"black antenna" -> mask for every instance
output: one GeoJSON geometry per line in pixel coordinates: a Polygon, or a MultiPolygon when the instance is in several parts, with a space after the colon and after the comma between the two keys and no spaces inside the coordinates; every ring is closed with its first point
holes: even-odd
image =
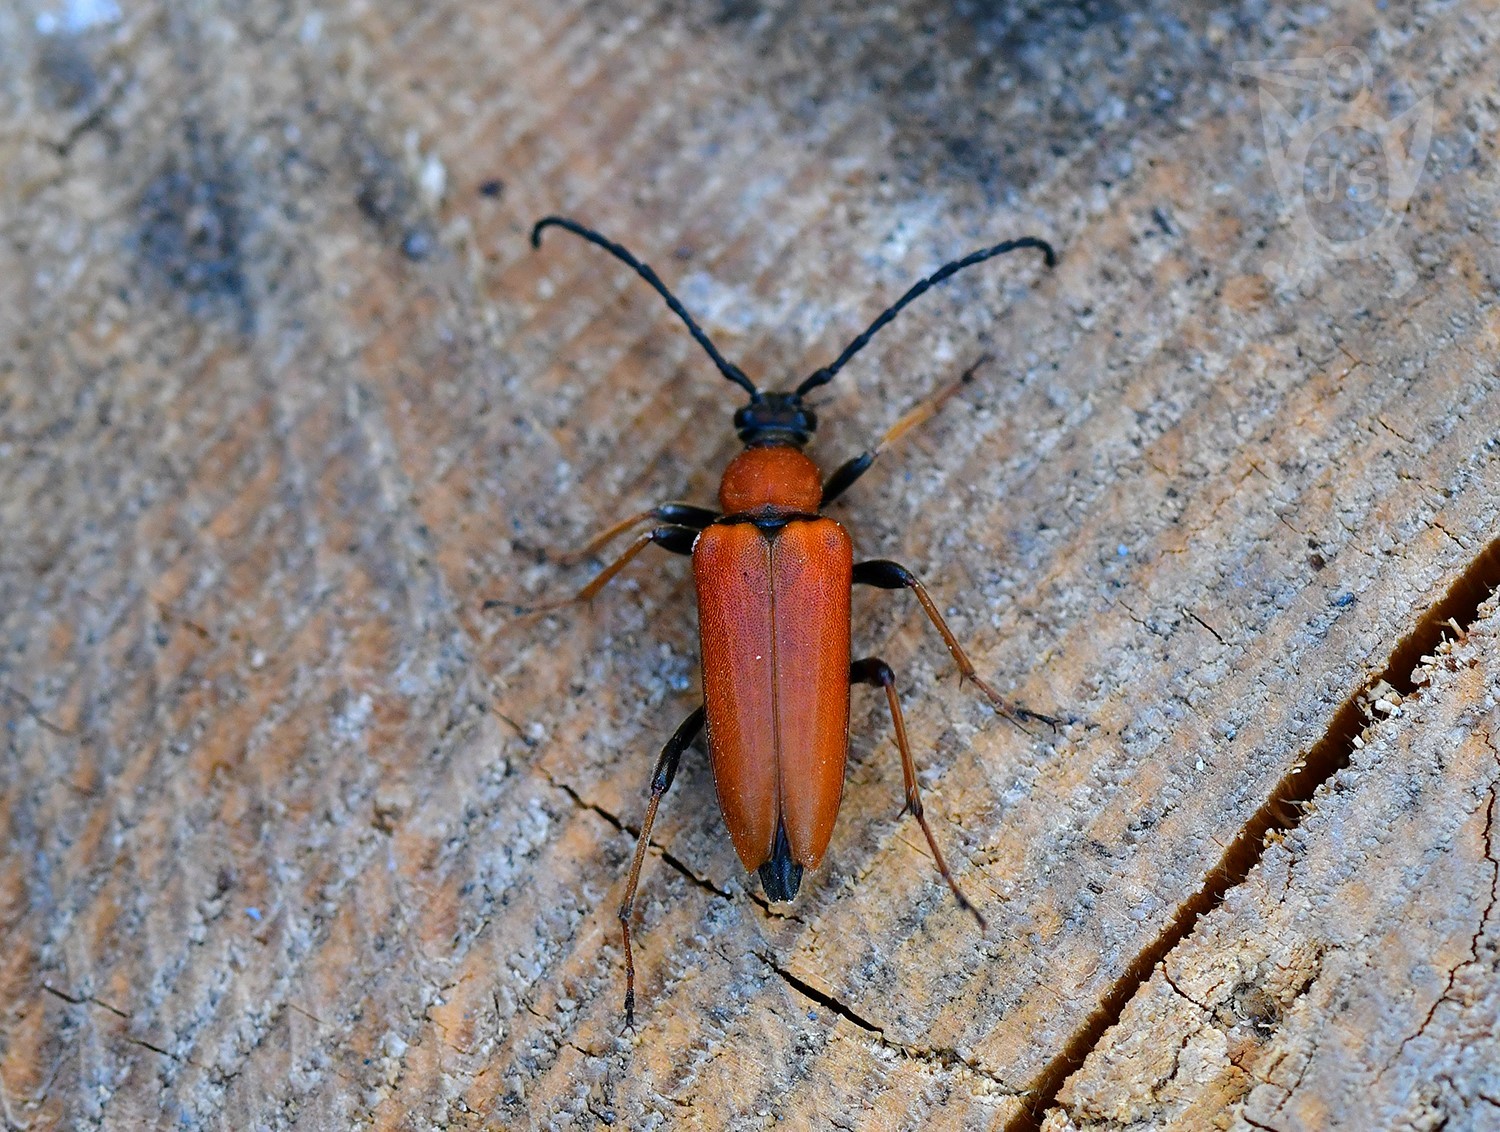
{"type": "Polygon", "coordinates": [[[660,294],[668,306],[686,325],[693,338],[706,350],[723,376],[741,387],[754,398],[760,396],[753,382],[737,367],[723,358],[707,336],[677,299],[648,265],[640,261],[622,246],[571,219],[558,216],[548,216],[537,222],[531,232],[530,240],[533,248],[539,248],[541,232],[549,226],[561,227],[604,249],[634,269],[636,273],[660,294]]]}
{"type": "Polygon", "coordinates": [[[1018,249],[1033,248],[1043,251],[1047,267],[1055,266],[1057,258],[1053,248],[1046,241],[1033,237],[1023,237],[977,251],[961,259],[949,263],[914,285],[895,303],[879,315],[869,327],[849,344],[832,364],[816,371],[798,386],[795,394],[800,397],[813,389],[830,382],[841,368],[905,307],[928,290],[965,268],[1018,249]]]}

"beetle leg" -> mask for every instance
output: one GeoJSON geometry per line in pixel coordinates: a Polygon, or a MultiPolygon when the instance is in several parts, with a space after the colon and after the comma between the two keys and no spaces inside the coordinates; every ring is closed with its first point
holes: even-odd
{"type": "MultiPolygon", "coordinates": [[[[654,543],[673,553],[691,556],[693,544],[700,532],[690,527],[673,525],[658,527],[643,534],[633,541],[620,556],[573,596],[527,608],[521,611],[528,614],[548,612],[573,604],[589,601],[646,547],[654,543]]],[[[489,599],[484,602],[482,608],[486,610],[510,604],[498,599],[489,599]]]]}
{"type": "Polygon", "coordinates": [[[924,814],[914,763],[910,750],[902,712],[896,690],[894,674],[888,664],[879,658],[871,657],[854,661],[850,667],[850,684],[861,683],[884,689],[891,714],[904,777],[906,808],[920,825],[940,873],[962,908],[974,915],[983,932],[986,928],[985,918],[964,895],[950,871],[924,814]]]}
{"type": "Polygon", "coordinates": [[[625,532],[648,520],[699,530],[704,529],[719,517],[718,513],[709,509],[678,502],[670,502],[661,504],[617,522],[602,532],[581,548],[558,555],[555,560],[562,565],[572,565],[594,556],[606,545],[625,532]]]}
{"type": "Polygon", "coordinates": [[[853,565],[852,583],[869,585],[885,589],[910,589],[941,636],[959,670],[961,680],[969,680],[982,691],[996,711],[1024,731],[1026,721],[1043,722],[1055,730],[1065,721],[1036,711],[1002,697],[993,687],[981,678],[951,631],[922,583],[905,567],[889,560],[873,560],[853,565]]]}
{"type": "Polygon", "coordinates": [[[651,780],[650,798],[640,831],[628,877],[625,895],[617,913],[623,932],[627,988],[624,1002],[627,1027],[634,1028],[634,968],[631,941],[631,921],[634,900],[652,826],[662,797],[670,787],[677,771],[681,757],[702,729],[705,721],[705,708],[700,705],[683,722],[662,749],[651,780]]]}
{"type": "Polygon", "coordinates": [[[903,415],[876,443],[872,448],[849,460],[835,470],[824,485],[821,506],[826,506],[841,495],[869,469],[882,449],[933,416],[971,380],[979,368],[991,359],[989,355],[983,355],[956,380],[903,415]]]}

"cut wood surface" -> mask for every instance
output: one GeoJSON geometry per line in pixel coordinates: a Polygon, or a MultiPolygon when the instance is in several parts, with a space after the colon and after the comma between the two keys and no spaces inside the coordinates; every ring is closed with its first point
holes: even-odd
{"type": "Polygon", "coordinates": [[[1496,1127],[1496,623],[1479,602],[1500,579],[1499,14],[1484,3],[1179,5],[436,3],[43,3],[0,9],[0,716],[4,720],[0,1116],[9,1128],[1120,1128],[1496,1127]],[[955,907],[901,801],[901,772],[881,698],[856,689],[848,786],[831,850],[794,905],[770,909],[730,848],[702,753],[690,753],[658,820],[637,906],[638,1027],[622,1033],[623,960],[615,916],[656,750],[699,700],[692,589],[683,560],[646,554],[589,606],[527,619],[509,609],[570,593],[600,568],[556,561],[612,521],[668,498],[711,503],[740,398],[629,269],[561,231],[532,251],[528,225],[550,211],[580,217],[653,262],[731,359],[772,387],[822,366],[913,280],[956,254],[1024,233],[1058,244],[1056,270],[1016,255],[965,273],[908,310],[818,398],[817,459],[839,463],[983,352],[996,360],[936,418],[900,441],[835,508],[863,556],[899,559],[923,577],[985,677],[1032,707],[1078,717],[1056,734],[1013,729],[955,680],[942,645],[906,594],[856,593],[855,650],[896,668],[931,820],[988,933],[955,907]],[[1309,60],[1290,93],[1252,65],[1309,60]],[[1423,151],[1412,181],[1391,155],[1423,151]]]}
{"type": "Polygon", "coordinates": [[[1500,930],[1496,909],[1500,861],[1495,809],[1500,778],[1499,619],[1491,602],[1483,622],[1421,666],[1417,692],[1370,705],[1375,719],[1350,767],[1331,778],[1302,827],[1273,844],[1248,878],[1166,961],[1062,1092],[1064,1110],[1048,1115],[1047,1129],[1115,1128],[1141,1123],[1163,1128],[1494,1127],[1500,1122],[1500,981],[1494,977],[1500,930]]]}

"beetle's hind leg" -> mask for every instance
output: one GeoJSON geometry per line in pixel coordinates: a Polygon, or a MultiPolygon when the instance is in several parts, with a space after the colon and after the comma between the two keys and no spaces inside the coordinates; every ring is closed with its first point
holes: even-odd
{"type": "Polygon", "coordinates": [[[681,757],[704,727],[705,708],[701,705],[683,721],[662,749],[651,780],[650,797],[632,860],[624,898],[618,910],[618,918],[622,926],[626,969],[626,992],[624,1002],[627,1028],[633,1028],[635,999],[631,923],[635,896],[652,826],[661,800],[673,782],[681,757]]]}
{"type": "Polygon", "coordinates": [[[854,661],[850,667],[850,684],[860,683],[882,688],[885,692],[892,719],[904,777],[906,810],[911,813],[920,826],[942,877],[961,906],[975,917],[982,932],[987,928],[985,918],[962,892],[947,865],[924,813],[913,759],[911,754],[892,669],[881,659],[873,657],[854,661]]]}
{"type": "Polygon", "coordinates": [[[981,690],[997,712],[1023,730],[1029,731],[1025,724],[1032,721],[1044,723],[1056,730],[1066,722],[1077,722],[1040,713],[1003,697],[988,683],[980,677],[925,588],[912,572],[897,563],[886,560],[873,560],[853,565],[852,584],[863,584],[885,589],[909,589],[914,593],[926,614],[942,637],[960,673],[961,680],[968,680],[981,690]]]}

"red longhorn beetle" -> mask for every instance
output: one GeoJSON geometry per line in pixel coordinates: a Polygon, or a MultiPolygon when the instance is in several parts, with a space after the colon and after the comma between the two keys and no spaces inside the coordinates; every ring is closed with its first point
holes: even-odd
{"type": "Polygon", "coordinates": [[[725,376],[751,398],[733,417],[744,450],[725,469],[718,492],[722,512],[678,502],[660,504],[609,527],[575,557],[589,557],[615,537],[648,520],[661,524],[641,535],[577,595],[534,611],[590,600],[649,544],[691,557],[698,599],[704,704],[693,711],[665,744],[657,762],[619,916],[625,940],[627,1026],[633,1024],[634,994],[631,918],[642,863],[659,803],[674,779],[681,756],[707,724],[711,764],[720,808],[738,856],[774,902],[794,899],[804,871],[818,866],[829,844],[844,787],[852,683],[881,687],[886,695],[902,763],[906,807],[920,825],[941,874],[960,904],[984,926],[984,918],[961,892],[941,853],[923,811],[892,669],[878,657],[850,660],[852,584],[911,590],[944,641],[962,677],[978,686],[998,713],[1018,724],[1032,719],[1056,726],[1059,721],[1009,702],[979,677],[920,580],[898,563],[882,560],[853,563],[851,538],[837,521],[819,513],[869,469],[882,447],[932,415],[971,378],[978,362],[955,383],[902,418],[871,448],[838,467],[825,483],[813,461],[802,452],[818,423],[804,396],[826,383],[912,300],[966,267],[1018,249],[1036,249],[1054,266],[1055,252],[1044,240],[1026,236],[974,252],[921,279],[827,365],[787,392],[763,392],[719,351],[653,270],[621,246],[571,219],[551,215],[536,223],[530,237],[535,248],[547,227],[561,227],[613,254],[655,289],[725,376]]]}

